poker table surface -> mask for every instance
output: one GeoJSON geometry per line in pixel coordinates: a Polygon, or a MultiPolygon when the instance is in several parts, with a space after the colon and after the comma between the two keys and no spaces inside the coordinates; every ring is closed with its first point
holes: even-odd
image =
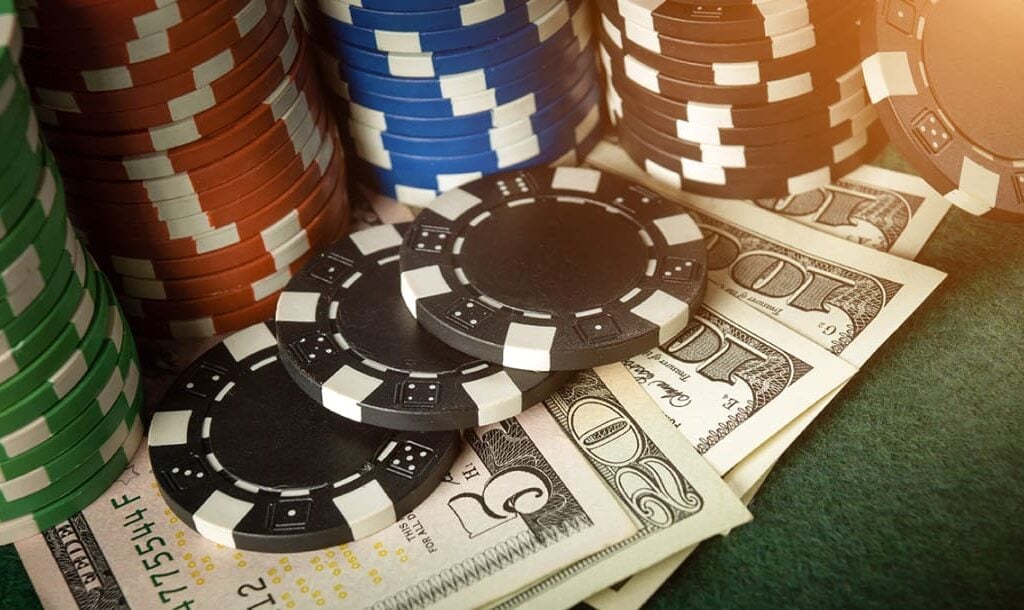
{"type": "MultiPolygon", "coordinates": [[[[780,461],[751,505],[754,521],[700,547],[648,603],[647,608],[810,608],[1007,608],[1024,606],[1024,226],[985,221],[953,208],[916,260],[950,275],[909,321],[880,349],[780,461]]],[[[40,605],[13,545],[0,547],[0,608],[26,610],[40,605]]],[[[891,148],[875,164],[913,173],[891,148]]]]}

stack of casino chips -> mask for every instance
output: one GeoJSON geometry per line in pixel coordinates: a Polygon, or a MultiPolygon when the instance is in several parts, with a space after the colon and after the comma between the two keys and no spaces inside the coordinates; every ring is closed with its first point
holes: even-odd
{"type": "Polygon", "coordinates": [[[134,329],[145,334],[177,338],[207,336],[236,330],[271,316],[278,291],[318,246],[334,240],[349,224],[343,158],[333,121],[320,98],[312,53],[291,0],[105,0],[101,1],[35,0],[18,9],[25,35],[24,70],[42,127],[64,179],[72,221],[109,277],[134,329]]]}
{"type": "Polygon", "coordinates": [[[22,38],[9,0],[0,0],[0,129],[4,143],[0,150],[0,546],[31,535],[64,521],[99,497],[119,476],[141,442],[143,429],[139,415],[142,396],[135,344],[107,280],[95,266],[69,225],[63,185],[53,158],[42,140],[18,63],[22,38]]]}
{"type": "MultiPolygon", "coordinates": [[[[453,464],[481,459],[494,474],[482,494],[511,472],[513,490],[551,489],[550,468],[520,459],[538,420],[506,421],[552,397],[566,426],[598,439],[625,414],[593,367],[624,361],[684,333],[704,298],[707,282],[707,245],[694,219],[674,202],[636,184],[593,169],[574,167],[534,167],[485,177],[444,193],[410,223],[376,225],[356,232],[322,250],[297,273],[280,296],[274,319],[240,330],[205,352],[183,373],[154,410],[149,435],[149,458],[162,498],[181,522],[218,544],[246,550],[287,553],[313,551],[372,536],[380,547],[391,535],[382,531],[426,501],[452,509],[470,532],[491,527],[467,491],[456,498],[430,496],[447,478],[453,464]],[[468,435],[477,454],[463,452],[463,429],[468,435]]],[[[626,388],[641,391],[630,378],[623,377],[626,388]]]]}
{"type": "Polygon", "coordinates": [[[596,0],[600,10],[600,52],[607,79],[607,101],[623,148],[638,165],[662,182],[692,193],[723,198],[776,198],[825,186],[876,156],[885,143],[885,133],[867,97],[859,62],[859,24],[862,2],[834,0],[721,0],[711,5],[692,0],[596,0]]]}
{"type": "Polygon", "coordinates": [[[399,0],[304,0],[300,7],[319,52],[322,77],[351,147],[354,180],[411,205],[426,205],[440,193],[480,177],[500,171],[543,164],[575,163],[585,155],[601,137],[601,106],[592,44],[592,13],[588,0],[433,0],[410,2],[399,0]]]}

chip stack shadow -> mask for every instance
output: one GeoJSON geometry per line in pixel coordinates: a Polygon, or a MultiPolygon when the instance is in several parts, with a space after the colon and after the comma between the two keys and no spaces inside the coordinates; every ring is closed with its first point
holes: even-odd
{"type": "Polygon", "coordinates": [[[119,477],[142,440],[140,373],[134,340],[108,283],[79,242],[69,222],[63,185],[53,157],[42,140],[19,63],[24,43],[12,4],[0,1],[0,130],[5,144],[0,149],[0,546],[38,533],[65,520],[97,499],[119,477]]]}
{"type": "Polygon", "coordinates": [[[159,337],[203,337],[235,330],[272,316],[278,292],[312,253],[344,232],[349,222],[344,160],[331,115],[320,96],[310,48],[291,0],[225,0],[207,1],[111,0],[85,3],[66,0],[40,0],[18,9],[25,35],[24,68],[33,103],[67,188],[70,218],[112,283],[135,331],[159,337]]]}
{"type": "Polygon", "coordinates": [[[858,26],[863,2],[830,0],[723,0],[710,5],[691,0],[656,1],[626,0],[596,0],[600,10],[600,53],[607,83],[607,103],[622,146],[633,160],[656,179],[681,190],[722,198],[779,198],[825,186],[877,156],[886,141],[885,133],[868,99],[860,66],[858,26]]]}
{"type": "Polygon", "coordinates": [[[327,94],[350,147],[353,180],[410,205],[425,206],[440,193],[495,172],[547,164],[577,164],[602,137],[600,92],[592,43],[593,25],[589,0],[433,0],[415,3],[398,0],[301,0],[299,9],[313,37],[327,94]]]}

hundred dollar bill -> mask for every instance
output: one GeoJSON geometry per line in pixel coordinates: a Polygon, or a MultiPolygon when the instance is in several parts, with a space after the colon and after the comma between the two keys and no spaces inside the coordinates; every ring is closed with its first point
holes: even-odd
{"type": "Polygon", "coordinates": [[[679,431],[718,473],[724,474],[798,416],[853,376],[855,367],[775,321],[749,307],[719,288],[710,285],[703,305],[693,313],[691,322],[681,335],[663,348],[648,351],[626,361],[625,366],[679,431]]]}
{"type": "Polygon", "coordinates": [[[507,599],[498,607],[562,608],[570,606],[622,579],[623,574],[638,571],[716,534],[721,534],[751,519],[742,503],[678,433],[620,363],[580,373],[574,382],[556,393],[543,404],[632,516],[638,530],[633,536],[571,565],[507,599]]]}
{"type": "Polygon", "coordinates": [[[683,195],[684,199],[725,211],[729,205],[736,208],[739,204],[758,207],[831,235],[907,259],[915,258],[949,210],[951,204],[918,177],[873,166],[865,165],[830,186],[783,198],[733,201],[688,194],[683,195]]]}
{"type": "MultiPolygon", "coordinates": [[[[662,586],[681,564],[685,562],[698,546],[694,545],[636,574],[629,578],[603,590],[585,600],[585,605],[600,610],[638,610],[662,586]]],[[[745,505],[749,505],[767,477],[774,462],[755,480],[733,477],[732,471],[723,479],[745,505]]]]}
{"type": "MultiPolygon", "coordinates": [[[[726,475],[723,479],[745,505],[749,505],[770,473],[776,462],[796,439],[824,409],[838,392],[838,388],[791,422],[767,442],[759,447],[726,475]]],[[[586,605],[599,610],[638,610],[668,579],[686,560],[698,546],[695,545],[592,596],[586,600],[586,605]]]]}
{"type": "MultiPolygon", "coordinates": [[[[627,176],[685,204],[696,201],[701,209],[717,210],[729,219],[744,219],[747,213],[742,206],[765,209],[841,239],[905,258],[913,258],[928,240],[948,210],[950,205],[919,178],[866,165],[829,188],[782,199],[747,201],[718,200],[666,189],[648,176],[615,144],[603,141],[587,160],[590,165],[627,176]]],[[[821,399],[740,462],[725,477],[725,482],[748,503],[782,454],[824,409],[840,390],[841,386],[821,399]]],[[[599,610],[633,610],[640,607],[688,556],[693,549],[689,549],[596,595],[586,602],[599,610]]],[[[786,231],[786,223],[774,223],[783,243],[801,244],[806,231],[786,231]]],[[[921,303],[944,276],[932,270],[931,287],[916,300],[921,303]]],[[[852,354],[839,353],[855,364],[863,364],[874,350],[870,349],[851,360],[852,354]]],[[[889,324],[889,332],[875,338],[875,348],[887,339],[901,320],[896,320],[896,324],[889,324]]],[[[906,318],[916,307],[904,301],[906,318]]],[[[854,259],[860,249],[853,249],[854,259]]]]}
{"type": "MultiPolygon", "coordinates": [[[[476,607],[508,595],[560,569],[635,534],[637,529],[616,496],[563,431],[561,422],[544,408],[533,408],[513,419],[467,433],[467,446],[444,482],[424,503],[393,526],[358,542],[300,554],[262,554],[230,549],[206,540],[182,524],[162,501],[143,449],[117,484],[82,513],[36,537],[17,543],[17,548],[41,600],[47,608],[105,607],[166,608],[283,608],[348,607],[365,608],[476,607]]],[[[718,480],[716,490],[700,490],[710,497],[731,492],[718,480]]],[[[604,394],[594,399],[618,401],[604,394]]]]}
{"type": "Polygon", "coordinates": [[[621,148],[603,141],[587,159],[588,164],[625,176],[687,207],[705,236],[708,250],[709,283],[719,286],[748,305],[768,315],[858,367],[916,310],[946,276],[940,271],[809,228],[758,207],[727,200],[686,198],[678,191],[662,185],[630,161],[621,148]]]}

